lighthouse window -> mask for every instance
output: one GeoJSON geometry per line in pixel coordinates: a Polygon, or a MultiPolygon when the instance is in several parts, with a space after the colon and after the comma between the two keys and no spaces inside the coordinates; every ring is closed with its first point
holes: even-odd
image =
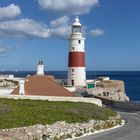
{"type": "Polygon", "coordinates": [[[78,40],[79,45],[81,42],[81,40],[78,40]]]}
{"type": "Polygon", "coordinates": [[[72,47],[72,50],[74,50],[74,47],[72,47]]]}
{"type": "Polygon", "coordinates": [[[74,80],[71,80],[71,84],[74,85],[74,80]]]}
{"type": "Polygon", "coordinates": [[[74,72],[74,69],[72,69],[72,72],[74,72]]]}

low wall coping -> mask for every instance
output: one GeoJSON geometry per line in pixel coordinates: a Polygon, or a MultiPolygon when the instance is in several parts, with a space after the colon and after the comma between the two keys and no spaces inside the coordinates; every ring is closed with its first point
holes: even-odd
{"type": "Polygon", "coordinates": [[[99,99],[91,98],[77,97],[67,97],[53,96],[39,96],[25,95],[1,95],[0,98],[15,99],[24,99],[37,100],[41,100],[56,101],[64,101],[75,102],[79,102],[92,103],[102,107],[102,101],[99,99]]]}

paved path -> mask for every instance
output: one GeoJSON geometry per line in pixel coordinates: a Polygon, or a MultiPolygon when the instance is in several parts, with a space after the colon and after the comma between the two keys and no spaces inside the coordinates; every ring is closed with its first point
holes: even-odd
{"type": "Polygon", "coordinates": [[[116,129],[104,132],[97,134],[92,135],[78,139],[79,140],[140,140],[140,112],[134,113],[128,113],[120,112],[121,116],[127,120],[128,120],[128,124],[116,129]]]}

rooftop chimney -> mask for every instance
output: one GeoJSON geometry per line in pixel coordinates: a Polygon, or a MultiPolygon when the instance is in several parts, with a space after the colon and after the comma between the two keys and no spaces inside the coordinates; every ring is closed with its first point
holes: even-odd
{"type": "Polygon", "coordinates": [[[25,82],[26,81],[23,80],[19,81],[19,95],[25,95],[25,91],[24,86],[25,82]]]}
{"type": "Polygon", "coordinates": [[[37,75],[44,75],[44,66],[42,61],[39,61],[38,65],[37,66],[37,75]]]}

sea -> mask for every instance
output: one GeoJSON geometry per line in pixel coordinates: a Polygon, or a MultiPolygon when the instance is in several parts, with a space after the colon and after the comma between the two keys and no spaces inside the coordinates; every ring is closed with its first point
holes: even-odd
{"type": "MultiPolygon", "coordinates": [[[[125,91],[127,95],[130,99],[132,101],[140,101],[140,71],[88,71],[86,72],[87,76],[87,79],[94,79],[98,77],[106,76],[111,78],[112,79],[119,80],[123,80],[125,84],[125,91]]],[[[0,75],[10,74],[14,74],[15,77],[26,77],[28,75],[32,75],[36,73],[35,71],[2,71],[4,72],[0,72],[0,75]]],[[[47,71],[45,72],[47,75],[51,75],[55,76],[56,79],[66,79],[67,77],[67,72],[65,71],[47,71]]]]}

